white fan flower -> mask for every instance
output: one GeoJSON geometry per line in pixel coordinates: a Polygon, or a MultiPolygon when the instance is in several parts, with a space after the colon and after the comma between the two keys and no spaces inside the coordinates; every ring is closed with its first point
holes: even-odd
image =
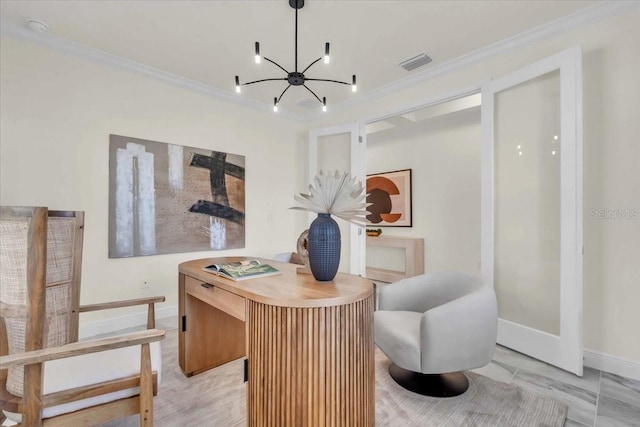
{"type": "Polygon", "coordinates": [[[358,181],[347,172],[341,174],[338,170],[325,174],[321,170],[314,178],[314,185],[309,185],[309,194],[301,193],[298,195],[294,195],[294,199],[304,206],[301,207],[291,207],[294,209],[333,215],[351,223],[362,226],[365,225],[367,210],[366,193],[362,183],[358,181]]]}

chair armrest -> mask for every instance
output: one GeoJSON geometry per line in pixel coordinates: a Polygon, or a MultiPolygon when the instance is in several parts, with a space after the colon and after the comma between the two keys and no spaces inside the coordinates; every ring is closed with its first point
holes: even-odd
{"type": "Polygon", "coordinates": [[[495,348],[497,333],[497,304],[494,289],[485,285],[480,289],[448,303],[439,306],[425,312],[421,320],[420,328],[422,352],[422,366],[432,366],[439,373],[471,369],[483,366],[490,362],[495,348]]]}
{"type": "Polygon", "coordinates": [[[166,301],[164,296],[156,296],[158,297],[153,297],[134,299],[117,301],[102,303],[93,304],[87,305],[82,305],[78,308],[80,312],[86,312],[125,307],[141,305],[158,303],[166,301]]]}
{"type": "Polygon", "coordinates": [[[15,366],[37,364],[42,362],[109,350],[119,348],[150,343],[162,340],[165,336],[165,330],[151,329],[132,333],[116,337],[112,337],[95,340],[71,343],[61,346],[26,352],[0,357],[0,369],[4,369],[15,366]]]}
{"type": "Polygon", "coordinates": [[[165,302],[165,296],[155,296],[157,297],[152,297],[118,301],[80,306],[79,311],[80,313],[85,312],[127,307],[148,304],[147,315],[147,329],[155,329],[155,303],[165,302]]]}

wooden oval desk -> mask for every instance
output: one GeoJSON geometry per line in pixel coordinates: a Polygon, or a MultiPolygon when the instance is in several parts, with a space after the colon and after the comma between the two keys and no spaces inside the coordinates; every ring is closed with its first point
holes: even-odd
{"type": "Polygon", "coordinates": [[[203,271],[206,265],[250,259],[246,257],[226,257],[195,260],[179,264],[179,363],[185,375],[189,376],[246,355],[248,361],[247,426],[374,426],[374,397],[373,289],[372,282],[360,277],[339,273],[332,282],[316,282],[311,274],[296,274],[297,265],[268,260],[260,260],[279,269],[283,274],[237,282],[203,271]]]}

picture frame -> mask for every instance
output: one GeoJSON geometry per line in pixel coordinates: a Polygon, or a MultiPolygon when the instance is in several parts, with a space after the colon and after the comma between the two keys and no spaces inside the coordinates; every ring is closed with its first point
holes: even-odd
{"type": "Polygon", "coordinates": [[[109,140],[109,258],[118,258],[199,251],[224,250],[245,247],[245,157],[242,155],[111,134],[109,140]]]}
{"type": "Polygon", "coordinates": [[[371,203],[367,208],[368,212],[367,217],[367,226],[386,227],[412,227],[412,169],[399,170],[368,175],[366,181],[367,203],[371,203]]]}

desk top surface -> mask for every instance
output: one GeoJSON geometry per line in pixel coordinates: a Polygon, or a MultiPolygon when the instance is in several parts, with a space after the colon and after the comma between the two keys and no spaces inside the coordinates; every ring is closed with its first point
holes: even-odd
{"type": "Polygon", "coordinates": [[[373,285],[371,280],[361,277],[348,274],[339,273],[332,282],[318,282],[309,274],[298,274],[297,269],[299,265],[252,257],[222,257],[200,259],[186,262],[179,264],[179,272],[203,282],[209,283],[228,291],[254,301],[266,304],[287,307],[322,307],[348,304],[369,297],[373,294],[373,285]],[[207,265],[245,260],[258,259],[262,262],[273,266],[283,273],[278,275],[251,279],[237,282],[202,270],[207,265]]]}

